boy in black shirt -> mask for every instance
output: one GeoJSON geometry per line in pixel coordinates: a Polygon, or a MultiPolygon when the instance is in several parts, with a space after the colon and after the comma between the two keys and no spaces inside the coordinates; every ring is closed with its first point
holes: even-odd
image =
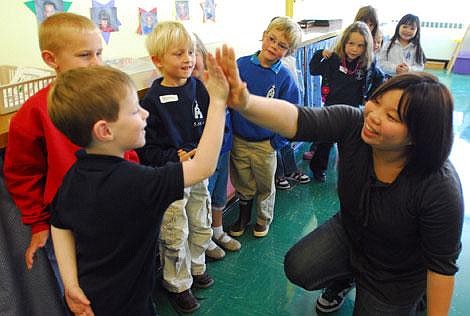
{"type": "Polygon", "coordinates": [[[127,75],[115,69],[100,66],[70,70],[59,76],[49,96],[49,113],[54,125],[76,144],[85,148],[77,153],[77,161],[68,172],[52,205],[52,236],[62,278],[64,282],[66,300],[69,307],[74,313],[94,313],[98,315],[156,315],[151,298],[155,275],[156,236],[163,214],[168,205],[183,196],[183,188],[205,179],[214,171],[221,144],[224,125],[227,85],[214,60],[210,55],[208,87],[213,105],[209,109],[206,130],[199,144],[201,149],[192,160],[167,164],[160,168],[146,167],[125,161],[123,155],[125,151],[145,145],[145,129],[148,112],[139,106],[135,87],[127,75]]]}

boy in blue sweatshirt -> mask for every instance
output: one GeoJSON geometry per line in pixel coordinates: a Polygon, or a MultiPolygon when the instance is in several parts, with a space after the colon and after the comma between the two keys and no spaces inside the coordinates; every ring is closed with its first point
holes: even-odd
{"type": "MultiPolygon", "coordinates": [[[[239,200],[239,218],[230,228],[229,234],[236,237],[243,235],[251,217],[251,210],[254,197],[256,196],[257,219],[253,231],[254,237],[263,237],[267,235],[273,218],[275,195],[275,188],[274,177],[276,169],[276,150],[283,147],[287,142],[287,140],[264,128],[250,122],[237,112],[233,112],[232,118],[233,134],[233,145],[231,155],[231,180],[239,200]]],[[[237,60],[241,79],[246,82],[250,93],[261,96],[283,99],[295,104],[299,104],[299,91],[292,74],[283,64],[281,59],[292,52],[299,45],[301,38],[301,30],[297,23],[288,17],[275,17],[263,33],[261,50],[252,55],[242,57],[237,60]]]]}

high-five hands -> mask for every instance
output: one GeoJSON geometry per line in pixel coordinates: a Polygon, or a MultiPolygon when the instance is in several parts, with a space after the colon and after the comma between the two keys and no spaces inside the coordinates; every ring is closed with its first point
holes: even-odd
{"type": "MultiPolygon", "coordinates": [[[[215,58],[213,54],[209,53],[207,57],[207,71],[204,73],[203,80],[207,90],[210,96],[211,100],[215,98],[218,99],[227,100],[229,89],[229,82],[228,82],[221,63],[220,58],[215,58]]],[[[216,55],[220,55],[220,50],[218,47],[216,50],[216,55]]]]}
{"type": "Polygon", "coordinates": [[[230,87],[229,92],[227,103],[230,107],[239,111],[245,109],[248,103],[249,97],[249,93],[245,82],[242,81],[239,75],[239,73],[235,55],[233,48],[229,47],[224,44],[221,49],[216,49],[216,56],[217,64],[221,67],[230,87]]]}

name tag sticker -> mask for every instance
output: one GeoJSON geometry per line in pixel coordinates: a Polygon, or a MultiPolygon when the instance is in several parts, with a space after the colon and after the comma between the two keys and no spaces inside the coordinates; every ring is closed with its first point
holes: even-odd
{"type": "Polygon", "coordinates": [[[340,64],[339,69],[340,71],[346,74],[348,73],[348,69],[345,67],[341,65],[340,64]]]}
{"type": "Polygon", "coordinates": [[[158,98],[160,98],[160,102],[163,103],[174,102],[178,101],[178,95],[163,95],[158,98]]]}

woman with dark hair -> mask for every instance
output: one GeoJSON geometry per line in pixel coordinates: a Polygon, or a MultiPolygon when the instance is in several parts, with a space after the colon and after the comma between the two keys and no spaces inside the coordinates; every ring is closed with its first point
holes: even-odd
{"type": "Polygon", "coordinates": [[[317,302],[317,309],[331,311],[339,309],[350,286],[341,282],[354,278],[356,283],[355,315],[414,315],[421,299],[426,293],[428,315],[446,315],[449,309],[457,266],[456,261],[461,249],[460,239],[463,221],[463,200],[459,177],[448,158],[453,142],[452,128],[453,101],[448,89],[433,76],[425,73],[406,73],[392,78],[377,89],[363,109],[340,105],[318,108],[300,108],[281,100],[264,98],[249,94],[244,83],[239,80],[232,50],[224,49],[219,59],[223,59],[223,66],[231,87],[228,104],[253,122],[294,140],[337,142],[339,154],[338,171],[338,192],[341,211],[303,238],[288,251],[285,258],[285,272],[290,281],[308,290],[327,288],[317,302]]]}

